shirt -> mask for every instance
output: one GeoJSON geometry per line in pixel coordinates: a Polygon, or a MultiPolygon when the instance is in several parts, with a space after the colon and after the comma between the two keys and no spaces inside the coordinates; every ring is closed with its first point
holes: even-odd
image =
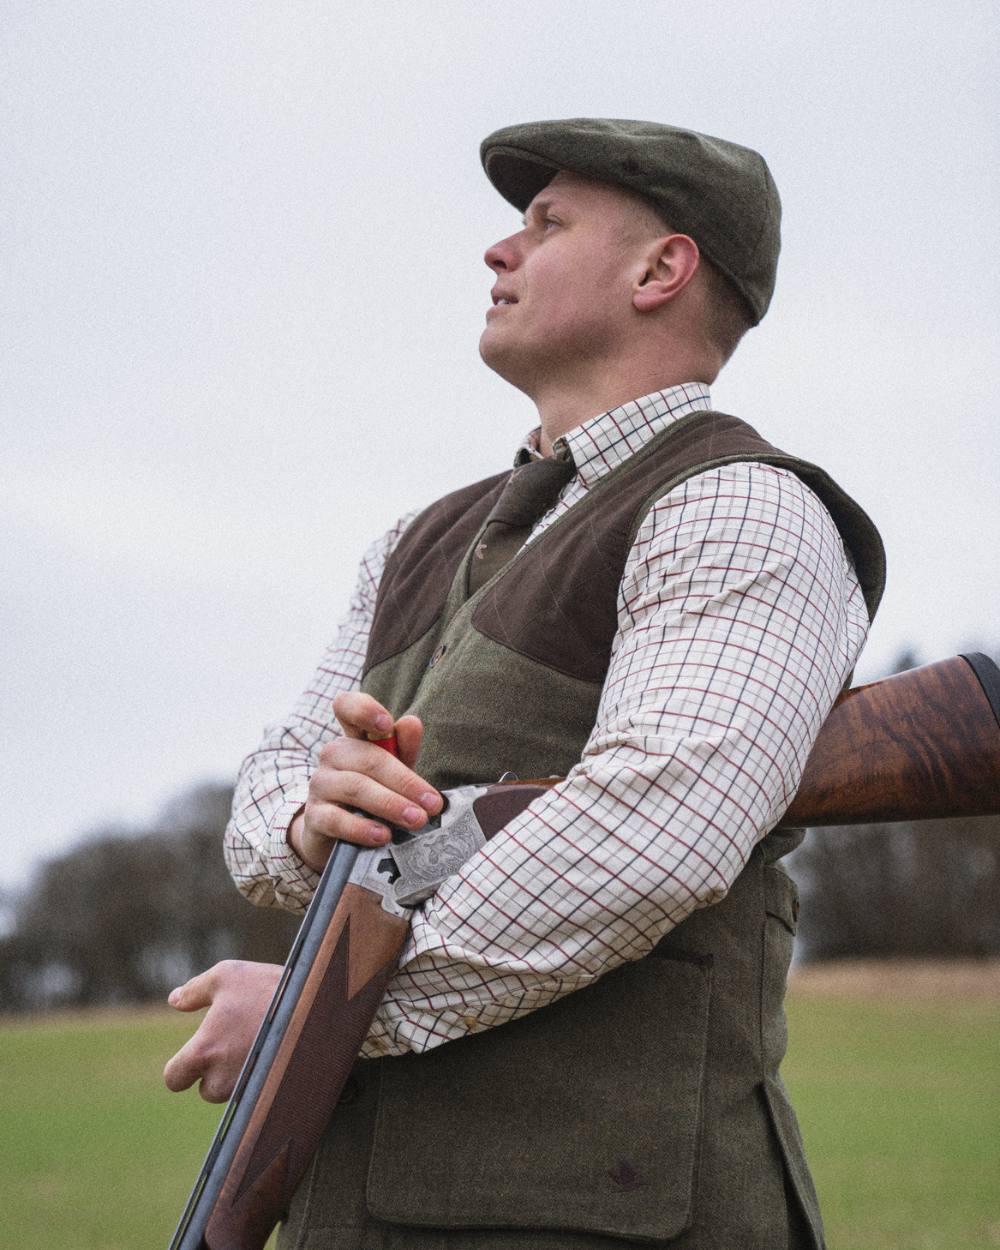
{"type": "MultiPolygon", "coordinates": [[[[809,751],[867,636],[869,621],[859,583],[830,514],[798,477],[778,467],[741,463],[703,472],[656,501],[638,530],[618,591],[618,625],[596,720],[579,762],[565,780],[530,805],[416,911],[403,955],[361,1053],[368,1057],[417,1051],[512,1020],[588,984],[625,961],[640,958],[689,913],[723,898],[756,844],[777,822],[797,789],[809,751]]],[[[251,901],[303,909],[319,879],[286,844],[287,827],[305,799],[321,745],[340,732],[329,704],[338,691],[359,686],[381,571],[412,516],[396,524],[364,556],[347,617],[289,718],[271,728],[241,769],[226,837],[226,858],[236,883],[251,901]]],[[[687,384],[637,399],[585,422],[564,435],[576,469],[556,504],[532,529],[529,543],[604,476],[678,418],[711,406],[707,386],[687,384]]]]}

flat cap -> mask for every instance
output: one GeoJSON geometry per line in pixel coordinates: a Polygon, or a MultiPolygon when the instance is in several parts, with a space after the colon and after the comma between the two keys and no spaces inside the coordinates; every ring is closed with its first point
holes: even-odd
{"type": "Polygon", "coordinates": [[[721,139],[664,124],[645,121],[577,118],[520,124],[499,129],[484,139],[479,153],[487,175],[500,194],[522,211],[557,172],[566,171],[629,189],[647,199],[671,227],[691,236],[704,254],[742,294],[757,324],[764,315],[773,293],[780,242],[780,199],[765,160],[756,151],[721,139]]]}

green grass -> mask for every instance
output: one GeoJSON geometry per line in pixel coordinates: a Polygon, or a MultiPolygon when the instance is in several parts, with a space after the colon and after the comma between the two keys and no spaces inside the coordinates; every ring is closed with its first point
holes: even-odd
{"type": "MultiPolygon", "coordinates": [[[[791,1048],[784,1072],[798,1110],[827,1222],[829,1250],[996,1250],[1000,1245],[1000,1003],[869,1003],[813,998],[790,1003],[791,1048]]],[[[192,1022],[164,1010],[57,1018],[0,1026],[0,1206],[4,1245],[24,1250],[165,1250],[221,1112],[192,1094],[170,1095],[159,1077],[164,1061],[189,1036],[192,1022]]]]}
{"type": "Polygon", "coordinates": [[[901,1001],[875,1002],[813,999],[789,1002],[790,1046],[783,1072],[799,1116],[826,1223],[830,1250],[993,1250],[1000,1245],[1000,1004],[993,1002],[901,1001]]]}
{"type": "Polygon", "coordinates": [[[171,1095],[160,1078],[164,1061],[190,1037],[192,1020],[159,1010],[73,1016],[0,1027],[0,1104],[4,1131],[0,1135],[0,1204],[3,1245],[28,1250],[165,1250],[221,1115],[221,1108],[204,1103],[195,1093],[171,1095]]]}

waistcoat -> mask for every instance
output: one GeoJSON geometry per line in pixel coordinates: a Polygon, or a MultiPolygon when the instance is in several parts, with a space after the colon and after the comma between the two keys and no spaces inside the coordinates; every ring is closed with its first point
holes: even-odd
{"type": "MultiPolygon", "coordinates": [[[[796,1121],[778,1072],[786,1041],[783,997],[798,912],[794,884],[777,861],[801,836],[785,832],[764,838],[723,900],[689,915],[646,956],[519,1020],[416,1054],[364,1062],[354,1102],[340,1107],[300,1194],[284,1245],[331,1246],[389,1250],[403,1229],[467,1230],[412,1245],[593,1250],[618,1242],[703,1250],[776,1250],[787,1245],[786,1197],[794,1192],[820,1248],[822,1227],[796,1121]]],[[[435,503],[410,524],[386,565],[378,594],[362,685],[397,716],[411,711],[425,720],[419,773],[438,788],[494,780],[507,769],[525,777],[563,775],[578,761],[594,720],[616,630],[618,589],[635,533],[653,502],[695,473],[746,460],[781,466],[795,472],[827,506],[854,561],[870,613],[875,613],[885,579],[882,544],[868,516],[819,468],[779,451],[735,417],[699,411],[674,423],[596,484],[471,597],[467,594],[469,561],[506,473],[456,492],[435,503]]]]}

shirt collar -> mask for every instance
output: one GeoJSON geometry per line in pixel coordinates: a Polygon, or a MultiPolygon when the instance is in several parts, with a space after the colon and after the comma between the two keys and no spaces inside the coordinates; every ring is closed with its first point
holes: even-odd
{"type": "MultiPolygon", "coordinates": [[[[706,383],[693,382],[650,393],[592,418],[569,431],[554,443],[553,454],[571,454],[581,483],[586,488],[637,452],[656,435],[671,424],[690,413],[711,408],[710,390],[706,383]]],[[[538,442],[540,430],[536,429],[526,437],[518,451],[517,462],[539,457],[538,442]]]]}

